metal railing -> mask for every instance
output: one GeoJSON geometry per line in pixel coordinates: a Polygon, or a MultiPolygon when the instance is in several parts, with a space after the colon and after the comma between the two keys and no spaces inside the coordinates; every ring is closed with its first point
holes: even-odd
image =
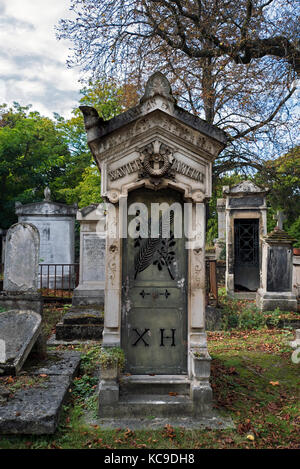
{"type": "Polygon", "coordinates": [[[78,285],[79,281],[79,264],[72,263],[74,264],[39,264],[39,277],[40,289],[44,298],[72,298],[74,288],[78,285]]]}

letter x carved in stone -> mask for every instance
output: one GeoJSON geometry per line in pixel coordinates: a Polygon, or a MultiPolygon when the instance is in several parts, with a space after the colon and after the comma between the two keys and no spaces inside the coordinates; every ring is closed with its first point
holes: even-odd
{"type": "Polygon", "coordinates": [[[133,331],[135,331],[138,336],[137,340],[132,345],[132,346],[136,346],[140,340],[142,340],[145,346],[149,346],[149,344],[144,340],[143,336],[148,332],[149,332],[149,329],[145,329],[144,332],[140,333],[139,333],[138,329],[134,328],[133,331]]]}

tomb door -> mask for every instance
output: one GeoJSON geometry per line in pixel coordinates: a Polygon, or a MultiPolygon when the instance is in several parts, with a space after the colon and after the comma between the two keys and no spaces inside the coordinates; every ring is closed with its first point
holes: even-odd
{"type": "MultiPolygon", "coordinates": [[[[140,189],[130,193],[128,199],[128,210],[134,215],[128,215],[128,224],[130,232],[137,230],[135,238],[129,236],[123,240],[122,285],[122,324],[121,345],[125,352],[126,362],[126,371],[132,374],[184,374],[187,370],[187,264],[188,252],[185,248],[185,241],[183,233],[183,215],[180,220],[182,231],[181,238],[176,232],[174,218],[180,214],[170,210],[170,215],[164,219],[164,210],[155,218],[157,222],[156,228],[158,236],[151,238],[151,212],[151,203],[175,205],[183,210],[183,204],[181,194],[169,189],[154,191],[147,189],[140,189]],[[147,212],[142,214],[138,203],[143,203],[147,208],[147,212]],[[165,223],[166,219],[170,224],[170,229],[165,232],[165,223]],[[141,223],[137,222],[136,215],[140,216],[141,223]],[[149,237],[143,238],[147,230],[149,237]],[[147,217],[146,224],[143,217],[147,217]]],[[[177,229],[179,226],[177,218],[177,229]]]]}
{"type": "Polygon", "coordinates": [[[256,291],[259,287],[259,219],[236,219],[234,222],[234,280],[235,290],[240,291],[256,291]]]}

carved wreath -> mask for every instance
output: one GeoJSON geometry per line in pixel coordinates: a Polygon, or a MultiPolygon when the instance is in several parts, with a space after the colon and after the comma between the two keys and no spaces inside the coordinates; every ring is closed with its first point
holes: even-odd
{"type": "Polygon", "coordinates": [[[141,160],[143,164],[143,176],[146,174],[151,177],[158,178],[162,177],[168,173],[173,163],[173,158],[171,149],[165,145],[157,141],[155,141],[142,149],[141,154],[141,160]],[[158,165],[160,167],[154,167],[158,165]]]}

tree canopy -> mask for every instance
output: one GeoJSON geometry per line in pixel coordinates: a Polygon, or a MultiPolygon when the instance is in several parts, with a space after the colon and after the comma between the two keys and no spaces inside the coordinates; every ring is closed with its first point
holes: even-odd
{"type": "Polygon", "coordinates": [[[136,1],[88,0],[71,0],[71,8],[75,15],[74,19],[61,20],[58,29],[58,37],[71,39],[74,45],[73,54],[69,61],[70,66],[78,64],[95,77],[104,73],[110,76],[119,75],[128,83],[135,83],[138,89],[142,90],[146,79],[157,68],[166,73],[181,104],[195,114],[220,127],[228,133],[229,144],[216,161],[214,170],[216,176],[235,168],[254,168],[261,171],[262,160],[282,155],[291,149],[296,141],[299,124],[296,96],[296,70],[299,64],[300,51],[299,42],[299,22],[297,18],[298,0],[199,0],[140,0],[136,1]]]}
{"type": "MultiPolygon", "coordinates": [[[[15,103],[11,108],[4,104],[0,105],[0,185],[1,189],[0,210],[0,228],[7,228],[16,221],[15,210],[15,202],[19,201],[23,203],[37,202],[43,200],[43,193],[45,186],[49,186],[52,193],[53,200],[65,203],[78,203],[80,207],[101,201],[100,192],[100,175],[88,147],[82,114],[77,107],[73,109],[71,118],[66,119],[56,113],[53,120],[42,116],[38,112],[31,110],[31,105],[25,106],[15,103]]],[[[94,105],[103,119],[110,119],[130,106],[135,94],[135,89],[129,86],[120,88],[114,80],[108,82],[102,79],[93,84],[89,83],[81,91],[81,96],[78,105],[94,105]]]]}
{"type": "Polygon", "coordinates": [[[41,198],[45,187],[57,178],[63,176],[70,153],[66,142],[56,128],[53,120],[41,116],[38,112],[30,110],[30,106],[22,107],[17,102],[10,108],[4,104],[0,108],[0,184],[1,188],[0,211],[1,215],[0,224],[1,228],[8,228],[15,220],[15,210],[14,205],[16,201],[29,203],[41,198]]]}

